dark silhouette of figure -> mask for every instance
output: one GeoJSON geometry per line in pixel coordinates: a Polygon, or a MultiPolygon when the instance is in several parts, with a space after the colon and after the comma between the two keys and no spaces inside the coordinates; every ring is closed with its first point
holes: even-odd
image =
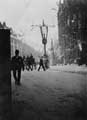
{"type": "Polygon", "coordinates": [[[24,55],[23,57],[23,62],[24,68],[23,69],[25,70],[26,63],[26,59],[24,55]]]}
{"type": "Polygon", "coordinates": [[[45,61],[45,68],[48,69],[49,67],[49,60],[47,58],[45,61]]]}
{"type": "Polygon", "coordinates": [[[30,69],[32,71],[33,70],[32,65],[32,56],[27,56],[26,61],[27,65],[26,69],[29,71],[30,69]]]}
{"type": "Polygon", "coordinates": [[[33,66],[36,71],[36,62],[34,57],[33,59],[33,66]]]}
{"type": "Polygon", "coordinates": [[[44,62],[43,64],[43,59],[41,57],[40,59],[38,71],[41,69],[41,66],[45,72],[44,62]]]}
{"type": "Polygon", "coordinates": [[[30,61],[31,71],[33,70],[33,55],[31,53],[30,57],[30,61]]]}
{"type": "Polygon", "coordinates": [[[12,64],[13,76],[15,80],[15,84],[20,85],[21,73],[22,68],[24,70],[23,60],[21,56],[19,56],[19,50],[16,50],[15,52],[15,56],[12,57],[12,64]]]}
{"type": "Polygon", "coordinates": [[[27,56],[26,61],[26,69],[29,71],[31,69],[30,62],[30,58],[31,57],[27,56]]]}

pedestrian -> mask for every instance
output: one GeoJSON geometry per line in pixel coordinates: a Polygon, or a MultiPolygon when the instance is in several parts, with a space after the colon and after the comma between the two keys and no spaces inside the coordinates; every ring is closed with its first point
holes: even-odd
{"type": "Polygon", "coordinates": [[[48,57],[45,61],[45,68],[48,69],[49,67],[49,62],[48,57]]]}
{"type": "Polygon", "coordinates": [[[28,55],[26,60],[27,64],[26,69],[29,71],[31,68],[31,64],[30,57],[28,55]]]}
{"type": "Polygon", "coordinates": [[[13,56],[11,61],[13,73],[13,76],[15,80],[15,84],[18,85],[20,85],[21,73],[22,68],[24,71],[24,66],[22,57],[20,56],[19,55],[19,50],[16,49],[15,52],[15,56],[13,56]]]}
{"type": "Polygon", "coordinates": [[[33,65],[35,70],[36,70],[36,66],[37,68],[35,58],[33,58],[33,65]]]}
{"type": "Polygon", "coordinates": [[[33,55],[31,53],[30,57],[30,61],[31,71],[33,71],[33,55]]]}
{"type": "Polygon", "coordinates": [[[43,59],[41,57],[40,59],[38,71],[41,69],[41,66],[45,72],[44,62],[43,64],[43,59]]]}
{"type": "Polygon", "coordinates": [[[23,68],[25,71],[26,60],[25,56],[23,56],[23,64],[24,68],[23,68]]]}

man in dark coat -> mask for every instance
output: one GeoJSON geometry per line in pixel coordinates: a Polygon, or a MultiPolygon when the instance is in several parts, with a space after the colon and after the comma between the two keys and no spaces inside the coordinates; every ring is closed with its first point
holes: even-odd
{"type": "Polygon", "coordinates": [[[30,61],[31,71],[33,70],[33,55],[31,53],[30,57],[30,61]]]}
{"type": "Polygon", "coordinates": [[[41,67],[42,67],[45,72],[44,62],[43,64],[43,60],[44,59],[40,58],[39,66],[38,71],[39,71],[41,67]]]}
{"type": "Polygon", "coordinates": [[[20,85],[21,73],[22,68],[24,70],[23,60],[21,56],[19,56],[19,50],[16,50],[15,52],[15,56],[12,57],[12,61],[11,62],[12,64],[13,76],[15,80],[15,84],[20,85]]]}

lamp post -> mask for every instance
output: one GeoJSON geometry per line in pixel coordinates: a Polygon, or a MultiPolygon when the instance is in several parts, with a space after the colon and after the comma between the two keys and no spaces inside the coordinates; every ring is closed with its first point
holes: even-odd
{"type": "Polygon", "coordinates": [[[44,57],[48,56],[47,55],[46,50],[47,39],[48,33],[48,26],[46,25],[45,24],[43,19],[43,22],[41,26],[40,27],[41,34],[42,38],[42,43],[44,46],[44,57]]]}
{"type": "Polygon", "coordinates": [[[40,29],[41,34],[42,38],[42,43],[44,46],[44,56],[47,56],[46,49],[47,40],[48,32],[48,27],[55,27],[55,25],[47,25],[44,23],[44,19],[41,26],[41,24],[39,25],[30,25],[32,26],[32,30],[31,28],[32,31],[34,27],[39,27],[40,29]]]}
{"type": "Polygon", "coordinates": [[[45,21],[43,19],[42,25],[32,25],[32,29],[31,29],[32,31],[33,27],[39,27],[40,29],[41,34],[42,38],[42,43],[44,46],[44,56],[43,54],[44,61],[46,68],[50,67],[48,66],[49,62],[48,57],[46,50],[47,39],[48,33],[48,27],[55,27],[55,25],[47,25],[43,22],[45,21]]]}

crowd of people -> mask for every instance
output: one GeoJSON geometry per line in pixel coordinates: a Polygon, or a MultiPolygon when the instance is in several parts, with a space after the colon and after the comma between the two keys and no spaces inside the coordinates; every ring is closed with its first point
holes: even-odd
{"type": "Polygon", "coordinates": [[[24,57],[26,56],[23,57],[24,69],[28,70],[29,72],[29,70],[34,71],[32,70],[36,69],[36,64],[37,64],[35,60],[35,59],[32,54],[30,56],[24,57]]]}
{"type": "Polygon", "coordinates": [[[16,50],[15,53],[15,57],[14,55],[11,59],[11,69],[13,72],[13,76],[15,80],[15,84],[18,85],[20,85],[21,73],[22,69],[23,71],[26,70],[31,71],[36,70],[40,71],[41,67],[44,71],[47,69],[48,69],[48,64],[47,66],[48,62],[49,61],[44,62],[43,57],[40,57],[40,58],[39,62],[36,62],[36,61],[32,54],[30,56],[24,57],[26,56],[23,57],[19,56],[19,50],[16,50]],[[37,66],[37,65],[39,65],[38,69],[37,66]]]}

